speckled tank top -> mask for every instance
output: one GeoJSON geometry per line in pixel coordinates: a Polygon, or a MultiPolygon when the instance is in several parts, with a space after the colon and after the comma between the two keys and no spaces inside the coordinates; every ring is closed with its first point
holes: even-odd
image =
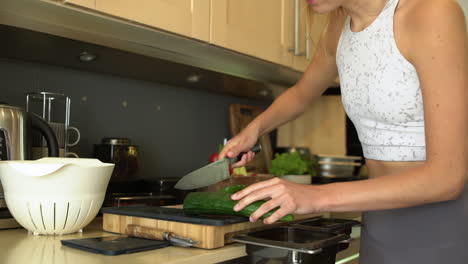
{"type": "Polygon", "coordinates": [[[357,129],[358,135],[363,148],[364,156],[369,159],[389,161],[416,161],[425,160],[426,156],[424,125],[423,103],[419,79],[414,66],[403,57],[397,47],[394,36],[394,13],[399,0],[389,0],[384,8],[371,25],[359,32],[351,32],[351,21],[348,15],[338,44],[336,60],[338,68],[341,87],[342,100],[345,110],[357,129]]]}

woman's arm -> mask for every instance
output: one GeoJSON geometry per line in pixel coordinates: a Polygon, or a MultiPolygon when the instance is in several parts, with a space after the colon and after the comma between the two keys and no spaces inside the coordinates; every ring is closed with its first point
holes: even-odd
{"type": "MultiPolygon", "coordinates": [[[[256,143],[258,137],[268,132],[285,123],[294,119],[307,110],[311,103],[323,93],[331,84],[336,78],[338,74],[335,58],[335,53],[344,20],[344,14],[339,13],[331,17],[331,23],[324,37],[318,44],[317,50],[310,64],[297,84],[287,90],[283,93],[261,114],[248,125],[242,132],[227,143],[220,154],[220,158],[226,156],[233,157],[244,151],[246,151],[256,143]]],[[[243,165],[253,158],[253,153],[249,153],[242,161],[234,165],[238,166],[243,165]]]]}
{"type": "Polygon", "coordinates": [[[287,90],[276,99],[270,107],[249,124],[250,127],[255,126],[258,130],[260,135],[267,133],[279,126],[294,119],[307,110],[311,103],[323,93],[331,84],[337,76],[337,69],[334,57],[326,54],[325,49],[319,47],[318,50],[312,61],[304,74],[297,84],[287,90]]]}
{"type": "Polygon", "coordinates": [[[344,13],[337,13],[330,14],[330,22],[323,37],[317,45],[317,52],[302,77],[298,83],[279,96],[269,108],[265,111],[248,126],[256,126],[260,135],[267,133],[283,124],[296,118],[307,110],[311,103],[323,93],[328,88],[338,75],[335,57],[335,53],[345,17],[344,13]]]}
{"type": "Polygon", "coordinates": [[[413,1],[419,5],[412,10],[405,30],[411,38],[412,45],[408,46],[408,57],[418,72],[422,88],[424,101],[427,160],[421,166],[401,172],[368,180],[317,186],[293,184],[280,179],[275,179],[253,185],[234,195],[233,199],[242,199],[235,209],[240,209],[255,200],[272,198],[254,213],[251,220],[255,221],[268,210],[280,206],[279,210],[264,222],[271,223],[288,213],[302,213],[326,211],[361,211],[407,207],[429,203],[454,199],[462,192],[465,183],[468,163],[468,46],[465,22],[461,9],[454,0],[442,1],[436,0],[413,1]]]}

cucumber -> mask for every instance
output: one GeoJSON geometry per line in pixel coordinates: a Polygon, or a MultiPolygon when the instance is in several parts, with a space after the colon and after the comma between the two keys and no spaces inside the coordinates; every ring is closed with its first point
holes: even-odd
{"type": "MultiPolygon", "coordinates": [[[[221,192],[192,192],[185,197],[183,206],[184,210],[191,212],[204,213],[210,214],[231,215],[238,215],[248,217],[258,209],[265,201],[257,201],[250,204],[241,210],[237,212],[232,209],[238,202],[230,198],[231,193],[221,192]]],[[[282,222],[289,222],[294,220],[294,216],[290,214],[282,217],[279,221],[282,222]]],[[[262,216],[261,219],[267,218],[279,208],[275,208],[262,216]]]]}
{"type": "Polygon", "coordinates": [[[230,185],[232,186],[228,186],[223,189],[222,192],[233,194],[247,187],[246,185],[230,185]]]}

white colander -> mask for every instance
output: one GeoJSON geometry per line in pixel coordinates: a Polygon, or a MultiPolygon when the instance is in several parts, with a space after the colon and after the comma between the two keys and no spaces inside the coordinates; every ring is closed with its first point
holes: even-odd
{"type": "Polygon", "coordinates": [[[35,234],[59,235],[77,232],[91,222],[97,214],[103,203],[105,192],[115,164],[103,163],[96,159],[60,158],[44,158],[33,161],[0,161],[0,179],[3,186],[6,203],[9,210],[18,223],[35,234]]]}

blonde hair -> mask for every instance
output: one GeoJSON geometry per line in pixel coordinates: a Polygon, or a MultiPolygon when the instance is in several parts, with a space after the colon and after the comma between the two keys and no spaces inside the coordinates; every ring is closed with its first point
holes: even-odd
{"type": "Polygon", "coordinates": [[[326,14],[322,14],[315,12],[308,4],[302,8],[303,15],[305,13],[307,23],[306,24],[306,31],[311,33],[311,27],[317,27],[321,28],[320,32],[315,37],[311,36],[312,45],[314,45],[316,49],[324,49],[327,56],[332,56],[333,52],[328,49],[327,41],[327,35],[332,33],[332,30],[336,30],[336,28],[345,16],[346,15],[344,9],[340,7],[326,14]]]}

